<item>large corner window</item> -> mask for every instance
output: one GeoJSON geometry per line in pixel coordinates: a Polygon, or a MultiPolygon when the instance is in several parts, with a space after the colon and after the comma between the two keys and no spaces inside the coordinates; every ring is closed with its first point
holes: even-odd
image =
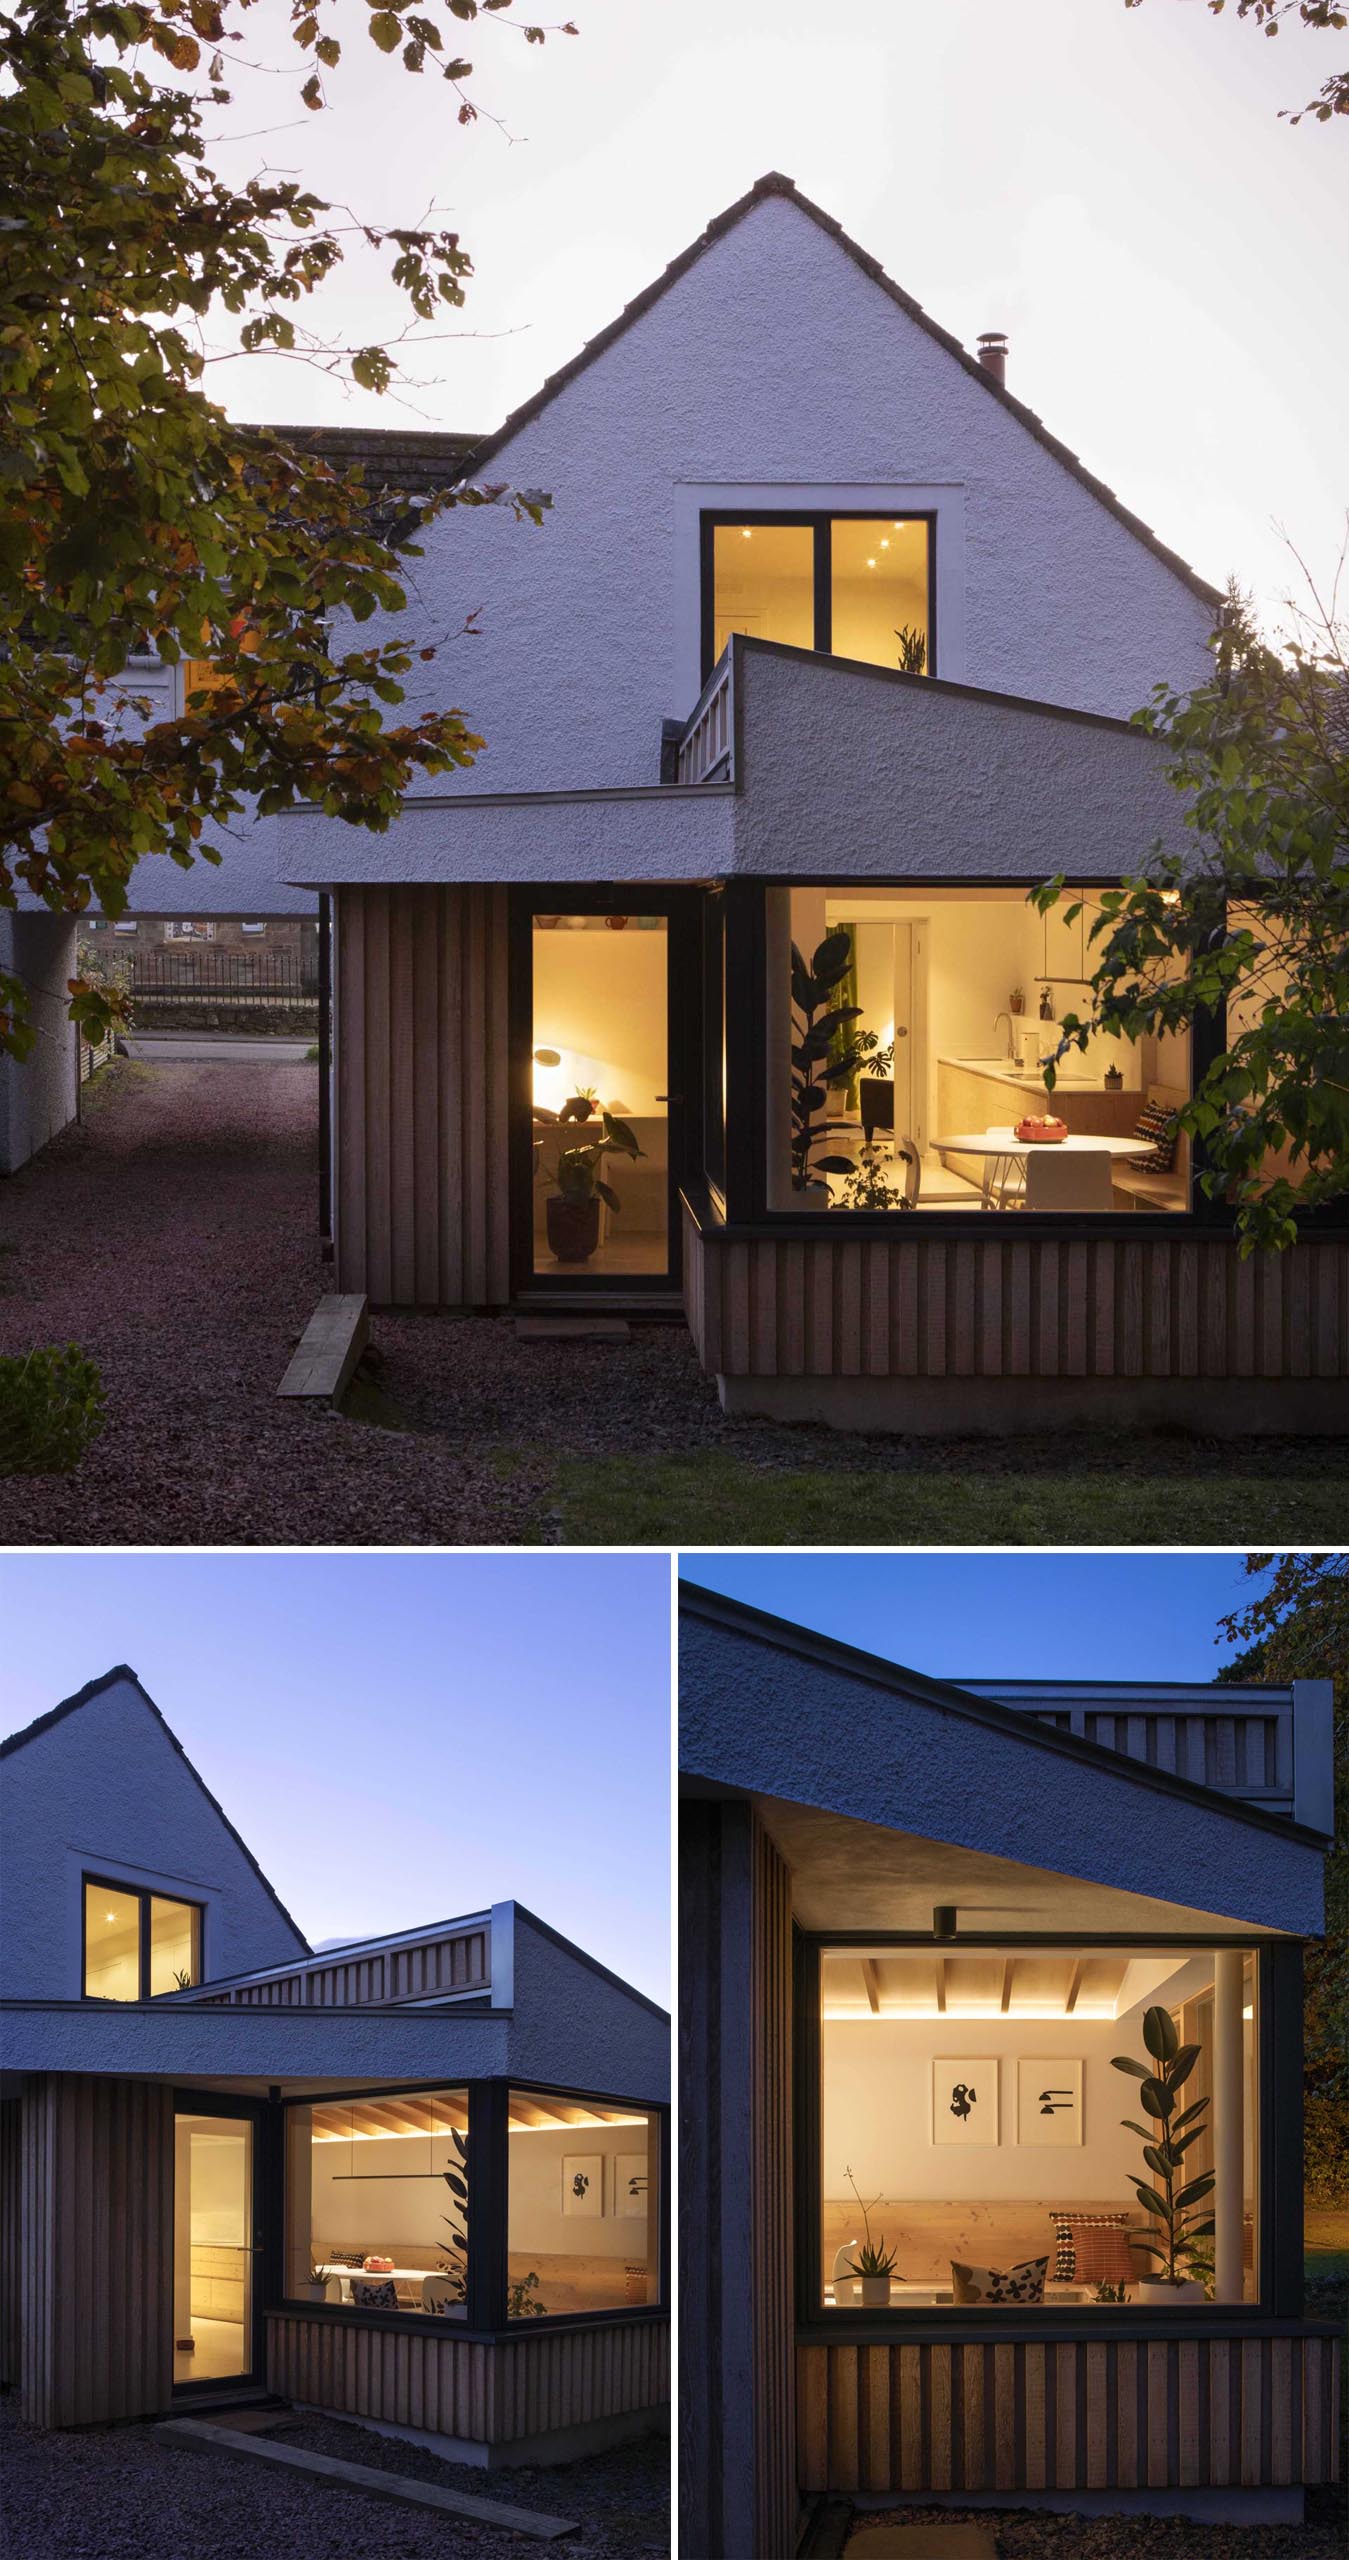
{"type": "Polygon", "coordinates": [[[88,1998],[135,2001],[194,1987],[201,1981],[201,1908],[187,1901],[86,1877],[83,1896],[83,1995],[88,1998]]]}
{"type": "Polygon", "coordinates": [[[733,634],[742,634],[916,675],[935,673],[934,524],[930,516],[748,513],[738,518],[711,515],[704,517],[704,676],[708,675],[733,634]]]}
{"type": "Polygon", "coordinates": [[[1073,922],[1037,915],[1021,889],[840,885],[766,890],[768,1207],[779,1211],[896,1211],[1173,1213],[1190,1208],[1189,1142],[1175,1128],[1175,1113],[1191,1094],[1190,1035],[1094,1038],[1058,1063],[1052,1093],[1043,1079],[1065,1016],[1088,1002],[1092,893],[1084,890],[1073,922]]]}
{"type": "Polygon", "coordinates": [[[1257,1961],[1243,1949],[1027,1946],[830,1946],[821,1957],[821,2306],[824,2313],[1131,2304],[1160,2311],[1258,2300],[1257,1961]]]}
{"type": "Polygon", "coordinates": [[[509,2101],[507,2314],[511,2320],[656,2305],[660,2298],[660,2155],[658,2119],[630,2105],[512,2088],[509,2101]]]}
{"type": "Polygon", "coordinates": [[[462,2321],[467,2315],[469,2181],[468,2090],[449,2088],[316,2101],[287,2109],[286,2286],[287,2297],[369,2311],[396,2311],[462,2321]]]}

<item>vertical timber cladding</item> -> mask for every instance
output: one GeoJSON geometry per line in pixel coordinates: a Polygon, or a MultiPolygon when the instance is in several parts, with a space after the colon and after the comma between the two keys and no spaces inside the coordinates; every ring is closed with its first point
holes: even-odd
{"type": "Polygon", "coordinates": [[[791,1918],[789,1872],[748,1806],[686,1799],[680,1807],[681,2085],[681,2194],[698,2198],[700,2210],[680,2215],[681,2336],[684,2341],[680,2407],[680,2506],[685,2541],[707,2560],[789,2560],[798,2540],[793,2355],[791,2124],[791,1918]]]}
{"type": "Polygon", "coordinates": [[[378,2330],[365,2324],[276,2312],[267,2319],[267,2377],[270,2388],[304,2404],[475,2442],[501,2444],[629,2413],[662,2409],[669,2399],[669,2323],[650,2319],[540,2332],[496,2342],[378,2330]]]}
{"type": "Polygon", "coordinates": [[[1308,1236],[1287,1254],[1240,1257],[1228,1236],[1058,1238],[1018,1235],[1010,1217],[997,1235],[939,1236],[720,1239],[714,1229],[685,1243],[690,1325],[705,1371],[736,1377],[1057,1378],[1341,1380],[1349,1376],[1349,1242],[1308,1236]]]}
{"type": "Polygon", "coordinates": [[[23,2415],[30,2424],[63,2427],[157,2414],[169,2408],[172,2387],[173,2121],[171,2091],[162,2084],[71,2074],[38,2076],[26,2082],[21,2101],[21,2374],[23,2415]]]}
{"type": "Polygon", "coordinates": [[[872,2346],[801,2345],[797,2352],[798,2419],[803,2487],[808,2491],[1170,2490],[1315,2484],[1338,2476],[1339,2342],[1333,2335],[1247,2334],[1241,2337],[883,2344],[872,2346]]]}
{"type": "Polygon", "coordinates": [[[18,2095],[0,2099],[0,2389],[15,2388],[20,2381],[21,2289],[22,2248],[21,2241],[22,2143],[21,2106],[18,2095]]]}
{"type": "Polygon", "coordinates": [[[335,1120],[337,1286],[383,1305],[487,1307],[509,1302],[508,1164],[507,893],[503,888],[445,885],[342,888],[335,893],[334,973],[337,1075],[335,1120]]]}

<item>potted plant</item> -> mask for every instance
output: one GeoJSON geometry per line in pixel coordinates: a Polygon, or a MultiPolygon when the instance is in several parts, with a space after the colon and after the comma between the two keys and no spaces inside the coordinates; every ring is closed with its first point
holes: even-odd
{"type": "Polygon", "coordinates": [[[876,2243],[871,2242],[869,2211],[886,2199],[878,2194],[870,2207],[863,2201],[850,2168],[845,2168],[845,2175],[852,2188],[862,2214],[865,2236],[864,2243],[848,2262],[849,2273],[858,2278],[861,2304],[863,2308],[887,2308],[889,2303],[891,2278],[897,2262],[897,2250],[887,2250],[883,2231],[876,2243]]]}
{"type": "Polygon", "coordinates": [[[852,1082],[861,1052],[851,1027],[860,1017],[861,1006],[836,1004],[835,992],[851,967],[852,935],[841,929],[826,935],[808,965],[794,943],[791,947],[792,1029],[791,1153],[792,1189],[808,1204],[828,1206],[828,1183],[820,1178],[832,1173],[847,1175],[855,1170],[852,1158],[838,1155],[813,1157],[813,1150],[828,1134],[817,1118],[832,1088],[852,1082]]]}
{"type": "Polygon", "coordinates": [[[546,2315],[547,2307],[538,2295],[539,2277],[536,2271],[530,2271],[520,2278],[508,2278],[507,2297],[507,2319],[512,2320],[546,2315]]]}
{"type": "Polygon", "coordinates": [[[562,1122],[572,1121],[587,1122],[593,1115],[598,1098],[597,1089],[592,1085],[578,1085],[564,1103],[558,1116],[562,1122]]]}
{"type": "Polygon", "coordinates": [[[1112,2066],[1140,2081],[1140,2103],[1152,2123],[1150,2129],[1130,2119],[1121,2120],[1126,2129],[1143,2136],[1143,2158],[1152,2179],[1134,2178],[1135,2193],[1157,2229],[1131,2236],[1130,2244],[1160,2263],[1138,2281],[1139,2301],[1170,2304],[1204,2299],[1204,2284],[1189,2272],[1197,2255],[1195,2245],[1214,2233],[1214,2220],[1201,2209],[1216,2182],[1212,2173],[1184,2181],[1183,2157],[1202,2132],[1209,2101],[1206,2095],[1177,2112],[1177,2097],[1203,2050],[1198,2044],[1183,2045],[1169,2011],[1157,2005],[1144,2012],[1143,2039],[1149,2062],[1113,2056],[1112,2066]]]}
{"type": "Polygon", "coordinates": [[[602,1113],[603,1138],[586,1146],[562,1149],[554,1173],[557,1188],[546,1200],[547,1240],[556,1260],[567,1264],[587,1261],[599,1241],[599,1208],[601,1200],[616,1214],[621,1208],[621,1199],[603,1177],[602,1168],[608,1153],[620,1153],[634,1160],[644,1154],[630,1126],[607,1112],[602,1113]]]}
{"type": "MultiPolygon", "coordinates": [[[[902,1181],[897,1184],[892,1178],[893,1166],[876,1147],[866,1144],[861,1150],[861,1159],[844,1182],[838,1206],[846,1210],[886,1210],[902,1212],[911,1208],[912,1204],[902,1181]]],[[[893,1165],[913,1162],[907,1149],[896,1147],[893,1165]]]]}
{"type": "Polygon", "coordinates": [[[456,2299],[467,2300],[468,2141],[464,2135],[452,2127],[450,2137],[456,2155],[450,2166],[442,2173],[452,2198],[452,2215],[445,2217],[450,2240],[440,2245],[448,2254],[442,2260],[443,2272],[454,2282],[456,2299]]]}
{"type": "Polygon", "coordinates": [[[324,2263],[311,2257],[311,2270],[309,2280],[300,2289],[311,2301],[322,2302],[326,2300],[329,2278],[324,2263]]]}
{"type": "Polygon", "coordinates": [[[927,644],[925,635],[919,628],[906,625],[895,628],[895,636],[899,642],[898,663],[900,671],[915,675],[925,674],[927,665],[927,644]]]}

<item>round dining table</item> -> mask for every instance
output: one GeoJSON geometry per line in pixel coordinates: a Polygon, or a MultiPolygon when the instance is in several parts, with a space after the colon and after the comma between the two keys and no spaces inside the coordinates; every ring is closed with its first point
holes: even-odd
{"type": "Polygon", "coordinates": [[[1153,1141],[1074,1132],[1061,1139],[1048,1141],[1020,1139],[1010,1125],[950,1136],[938,1136],[931,1141],[932,1151],[943,1158],[950,1154],[963,1154],[983,1158],[982,1192],[986,1204],[996,1197],[997,1205],[1003,1206],[1012,1192],[1012,1177],[1023,1170],[1028,1155],[1041,1149],[1073,1153],[1104,1153],[1114,1160],[1135,1161],[1149,1154],[1153,1141]]]}

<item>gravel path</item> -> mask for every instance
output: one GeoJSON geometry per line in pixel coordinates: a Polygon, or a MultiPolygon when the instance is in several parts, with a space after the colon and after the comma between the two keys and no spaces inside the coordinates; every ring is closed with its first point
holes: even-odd
{"type": "Polygon", "coordinates": [[[0,2551],[6,2560],[244,2560],[354,2560],[452,2560],[496,2553],[498,2560],[555,2547],[582,2560],[639,2560],[668,2551],[669,2443],[658,2436],[569,2467],[485,2475],[334,2419],[305,2419],[276,2436],[276,2442],[577,2519],[583,2531],[559,2546],[545,2546],[482,2524],[461,2522],[229,2454],[187,2450],[143,2425],[47,2433],[22,2425],[9,2394],[0,2405],[0,2551]]]}
{"type": "MultiPolygon", "coordinates": [[[[346,1415],[277,1400],[275,1389],[299,1334],[333,1275],[316,1242],[316,1071],[310,1063],[120,1064],[91,1089],[86,1119],[0,1188],[0,1353],[74,1340],[101,1366],[109,1425],[73,1478],[0,1479],[0,1543],[527,1543],[557,1539],[552,1462],[558,1457],[727,1454],[757,1469],[1000,1477],[1117,1476],[1123,1462],[1117,1435],[1052,1433],[1006,1442],[859,1437],[725,1417],[681,1323],[635,1325],[628,1341],[519,1341],[509,1318],[379,1314],[374,1323],[377,1366],[346,1415]]],[[[1239,1474],[1277,1483],[1307,1459],[1295,1442],[1213,1442],[1162,1433],[1130,1437],[1127,1464],[1154,1478],[1239,1474]]]]}
{"type": "Polygon", "coordinates": [[[858,2518],[845,2545],[844,2560],[866,2560],[869,2528],[885,2525],[972,2523],[994,2533],[999,2560],[1342,2560],[1345,2548],[1343,2500],[1335,2491],[1308,2491],[1308,2521],[1302,2526],[1204,2525],[1184,2518],[1090,2517],[1009,2510],[965,2510],[906,2507],[858,2518]]]}

